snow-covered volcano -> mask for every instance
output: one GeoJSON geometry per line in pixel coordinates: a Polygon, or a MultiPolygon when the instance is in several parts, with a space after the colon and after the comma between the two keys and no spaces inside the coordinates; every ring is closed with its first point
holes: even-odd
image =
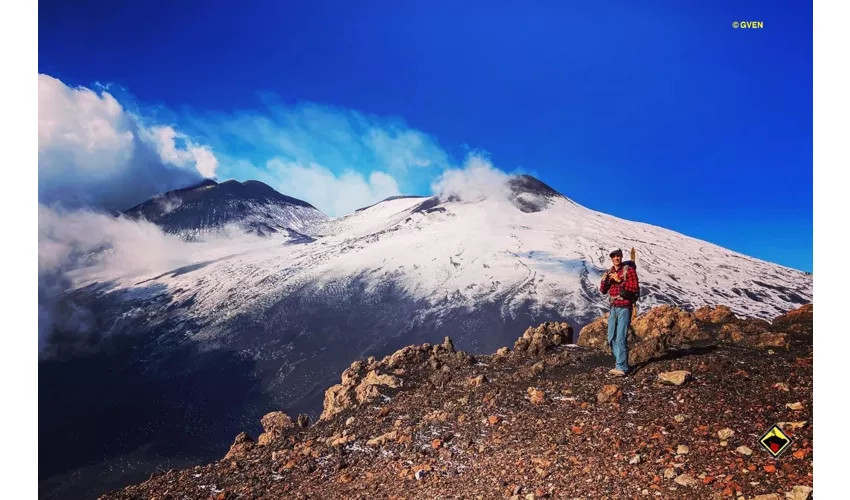
{"type": "Polygon", "coordinates": [[[194,186],[167,192],[127,210],[123,214],[134,219],[145,219],[158,225],[167,233],[176,234],[188,239],[198,239],[207,234],[230,228],[260,235],[272,234],[282,231],[290,237],[301,237],[299,230],[309,226],[316,222],[326,220],[327,216],[306,202],[281,194],[262,182],[254,181],[239,182],[232,180],[221,183],[208,179],[194,186]]]}
{"type": "MultiPolygon", "coordinates": [[[[606,304],[597,287],[611,248],[636,249],[643,296],[640,309],[664,302],[689,308],[709,304],[727,304],[738,314],[769,318],[812,300],[812,278],[809,274],[751,258],[663,228],[613,217],[578,205],[536,179],[520,175],[493,192],[439,197],[395,197],[336,219],[316,215],[312,207],[291,203],[312,215],[297,218],[297,228],[280,221],[278,232],[261,239],[250,233],[227,240],[233,251],[205,251],[207,243],[197,242],[196,258],[183,267],[132,274],[77,271],[75,291],[66,297],[66,308],[91,310],[93,330],[103,349],[83,362],[48,360],[41,362],[39,382],[56,393],[40,402],[40,415],[46,416],[41,442],[50,443],[52,453],[78,465],[99,461],[115,471],[132,463],[135,471],[149,472],[153,464],[219,458],[237,432],[255,427],[264,411],[317,412],[323,392],[352,360],[370,355],[381,356],[408,344],[440,341],[448,334],[460,349],[488,353],[513,341],[528,326],[549,320],[568,321],[578,328],[605,311],[606,304]],[[109,442],[120,432],[121,444],[102,448],[95,457],[81,454],[79,441],[89,432],[100,442],[109,442]],[[86,421],[86,428],[70,436],[67,421],[86,421]],[[294,245],[289,232],[280,228],[291,228],[306,237],[294,245]],[[61,422],[51,427],[50,415],[62,415],[61,422]],[[187,449],[207,453],[202,457],[185,455],[187,449]],[[96,399],[98,404],[82,406],[75,401],[96,399]],[[146,450],[143,459],[128,459],[140,450],[146,450]],[[131,415],[117,427],[113,419],[131,415]]],[[[181,207],[157,217],[151,208],[135,209],[170,231],[195,231],[195,226],[169,222],[169,215],[191,205],[184,196],[181,207]]],[[[192,210],[218,212],[222,205],[211,202],[192,210]]],[[[242,200],[223,201],[229,208],[242,200]]]]}

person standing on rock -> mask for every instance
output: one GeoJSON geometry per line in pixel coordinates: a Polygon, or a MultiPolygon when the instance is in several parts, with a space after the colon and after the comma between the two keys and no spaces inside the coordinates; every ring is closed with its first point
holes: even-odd
{"type": "Polygon", "coordinates": [[[625,376],[629,369],[627,335],[634,303],[640,295],[639,282],[634,263],[630,261],[624,264],[622,251],[618,248],[609,254],[613,265],[603,276],[600,288],[601,293],[608,295],[610,307],[608,322],[608,343],[613,352],[615,360],[615,368],[608,372],[616,376],[625,376]]]}

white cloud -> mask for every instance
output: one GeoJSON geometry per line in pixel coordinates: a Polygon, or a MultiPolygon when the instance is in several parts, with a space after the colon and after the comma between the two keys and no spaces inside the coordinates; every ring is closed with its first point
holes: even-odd
{"type": "Polygon", "coordinates": [[[172,165],[187,168],[194,166],[205,178],[214,178],[218,163],[209,147],[199,145],[186,135],[178,132],[169,126],[155,126],[143,131],[153,141],[162,160],[172,165]],[[177,147],[178,140],[185,147],[179,148],[177,147]]]}
{"type": "Polygon", "coordinates": [[[305,165],[295,162],[289,162],[279,159],[272,159],[267,164],[267,171],[275,183],[278,190],[285,193],[297,193],[297,197],[310,203],[332,216],[342,215],[372,204],[388,197],[401,194],[396,180],[386,172],[372,171],[367,178],[361,173],[348,169],[337,175],[326,167],[313,163],[305,165]]]}
{"type": "Polygon", "coordinates": [[[425,194],[434,176],[452,164],[452,160],[433,137],[409,127],[399,119],[374,116],[350,110],[310,103],[304,103],[291,106],[267,101],[265,108],[231,113],[209,113],[188,118],[187,123],[213,145],[219,157],[222,174],[242,180],[252,178],[262,180],[283,193],[307,201],[330,215],[339,215],[397,194],[425,194]]]}
{"type": "Polygon", "coordinates": [[[218,161],[209,147],[202,146],[170,126],[144,124],[142,117],[128,111],[108,91],[69,87],[57,79],[40,73],[38,81],[39,103],[38,110],[39,143],[38,148],[39,200],[46,203],[59,203],[69,206],[97,206],[115,210],[127,208],[163,191],[186,186],[203,178],[215,176],[218,161]]]}
{"type": "Polygon", "coordinates": [[[510,193],[508,182],[510,178],[508,174],[494,167],[487,157],[479,153],[474,153],[467,158],[462,168],[458,169],[447,169],[432,185],[432,192],[444,199],[454,197],[467,202],[473,202],[482,200],[486,198],[494,198],[507,200],[510,193]]]}
{"type": "MultiPolygon", "coordinates": [[[[176,236],[167,234],[154,224],[143,220],[133,220],[87,209],[64,211],[38,204],[38,268],[39,352],[49,345],[51,335],[61,330],[67,341],[84,340],[88,334],[97,333],[89,320],[92,316],[81,304],[67,303],[61,308],[56,307],[66,291],[79,284],[93,282],[105,283],[124,280],[136,282],[140,276],[149,276],[175,269],[189,264],[217,259],[252,248],[265,240],[255,235],[240,233],[236,239],[233,233],[212,234],[198,242],[188,242],[176,236]]],[[[74,297],[65,297],[66,302],[74,297]]]]}

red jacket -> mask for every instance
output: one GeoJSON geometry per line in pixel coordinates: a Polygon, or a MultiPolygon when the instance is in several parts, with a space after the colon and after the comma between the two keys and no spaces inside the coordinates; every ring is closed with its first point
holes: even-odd
{"type": "MultiPolygon", "coordinates": [[[[630,263],[628,264],[624,263],[615,271],[621,281],[617,282],[612,279],[603,279],[600,286],[601,293],[610,295],[612,300],[611,305],[615,307],[630,307],[635,301],[621,297],[621,291],[631,292],[631,294],[635,294],[639,293],[639,283],[636,271],[634,265],[630,263]],[[627,274],[624,277],[624,268],[627,274]]],[[[614,272],[613,266],[610,271],[614,272]]]]}

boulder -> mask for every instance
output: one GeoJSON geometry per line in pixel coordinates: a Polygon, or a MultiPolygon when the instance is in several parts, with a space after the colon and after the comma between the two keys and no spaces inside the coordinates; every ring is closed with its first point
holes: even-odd
{"type": "Polygon", "coordinates": [[[254,447],[254,441],[246,432],[241,432],[235,439],[229,450],[225,456],[224,459],[237,458],[243,456],[248,451],[254,447]]]}
{"type": "Polygon", "coordinates": [[[564,322],[547,322],[535,327],[529,327],[523,334],[514,344],[514,351],[518,353],[523,353],[535,356],[540,356],[560,345],[571,342],[573,332],[573,328],[568,324],[564,322]]]}
{"type": "Polygon", "coordinates": [[[691,374],[689,371],[681,370],[676,371],[664,372],[658,374],[658,380],[664,384],[680,386],[690,379],[691,374]]]}
{"type": "Polygon", "coordinates": [[[261,419],[261,424],[265,432],[278,434],[282,434],[285,429],[292,428],[294,424],[291,418],[285,413],[281,411],[276,411],[265,414],[261,419]]]}
{"type": "Polygon", "coordinates": [[[257,443],[260,446],[265,446],[273,442],[283,435],[284,430],[294,426],[292,419],[285,413],[281,411],[276,411],[268,413],[262,417],[261,421],[264,431],[258,438],[257,443]]]}
{"type": "Polygon", "coordinates": [[[715,307],[707,306],[701,307],[694,312],[694,316],[700,321],[705,323],[720,324],[728,323],[736,319],[730,308],[724,305],[719,305],[715,307]]]}
{"type": "Polygon", "coordinates": [[[326,420],[348,408],[355,406],[355,398],[353,392],[353,388],[341,384],[337,384],[326,390],[323,406],[323,411],[320,417],[320,421],[326,420]]]}
{"type": "Polygon", "coordinates": [[[659,336],[660,337],[649,338],[629,345],[629,366],[635,366],[641,364],[653,359],[663,356],[667,350],[665,337],[659,336]]]}
{"type": "Polygon", "coordinates": [[[667,337],[667,344],[681,344],[709,338],[709,335],[698,327],[696,316],[692,313],[687,312],[675,307],[667,305],[662,305],[653,308],[642,315],[637,316],[632,323],[635,335],[641,339],[653,338],[662,336],[667,337]]]}
{"type": "Polygon", "coordinates": [[[622,394],[618,386],[614,385],[605,385],[599,392],[597,395],[597,403],[603,403],[610,402],[618,400],[622,394]]]}
{"type": "Polygon", "coordinates": [[[580,331],[577,344],[581,346],[611,351],[607,342],[607,334],[608,326],[607,315],[599,318],[587,325],[580,331]]]}
{"type": "Polygon", "coordinates": [[[813,304],[810,303],[776,317],[773,321],[773,325],[805,324],[811,324],[813,321],[813,304]]]}

